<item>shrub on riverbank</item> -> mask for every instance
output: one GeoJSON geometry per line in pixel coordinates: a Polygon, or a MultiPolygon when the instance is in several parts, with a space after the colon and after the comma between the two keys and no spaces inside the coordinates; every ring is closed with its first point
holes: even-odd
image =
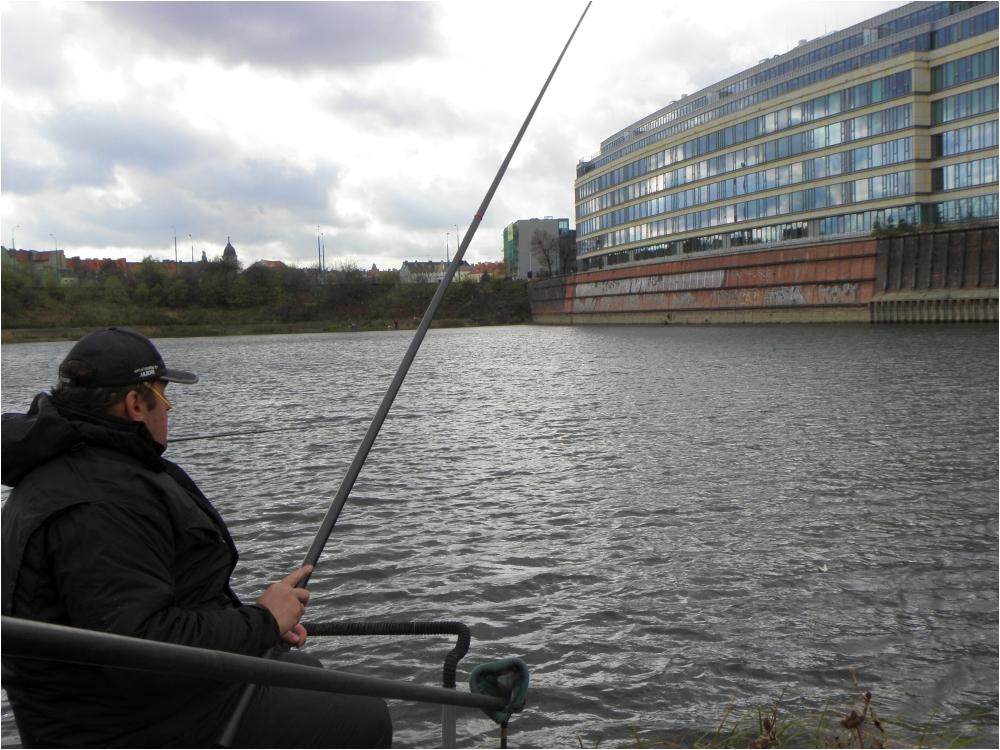
{"type": "MultiPolygon", "coordinates": [[[[403,284],[384,278],[373,280],[357,272],[346,271],[323,274],[296,268],[277,270],[253,267],[245,272],[214,262],[196,264],[170,276],[161,265],[147,259],[138,272],[126,277],[112,268],[104,274],[67,287],[35,282],[21,269],[5,265],[2,277],[2,306],[5,340],[22,340],[33,337],[23,329],[40,329],[46,333],[65,331],[67,335],[107,325],[129,325],[169,335],[203,335],[266,332],[274,333],[319,330],[369,330],[389,327],[412,328],[422,316],[437,286],[431,283],[403,284]]],[[[451,283],[435,319],[435,325],[481,325],[526,323],[531,318],[526,285],[521,282],[495,280],[484,283],[451,283]]]]}
{"type": "MultiPolygon", "coordinates": [[[[758,707],[742,713],[727,710],[715,730],[708,732],[682,732],[680,736],[664,737],[655,732],[644,732],[633,726],[633,739],[635,748],[901,748],[969,748],[989,746],[983,736],[966,727],[959,727],[932,714],[923,721],[908,721],[879,715],[874,708],[872,692],[867,691],[854,703],[836,701],[843,706],[840,710],[826,709],[819,713],[792,714],[781,707],[781,698],[768,707],[758,707]]],[[[977,723],[990,721],[990,714],[985,711],[982,717],[969,717],[977,723]]],[[[580,736],[578,740],[581,749],[586,745],[580,736]]]]}

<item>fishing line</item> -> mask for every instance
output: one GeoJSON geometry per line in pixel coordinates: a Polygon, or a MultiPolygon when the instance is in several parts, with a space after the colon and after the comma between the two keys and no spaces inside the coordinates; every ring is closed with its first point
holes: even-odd
{"type": "MultiPolygon", "coordinates": [[[[585,8],[527,115],[470,225],[455,255],[434,294],[397,371],[388,389],[328,511],[303,561],[303,565],[316,565],[320,555],[383,423],[448,287],[460,264],[468,247],[471,242],[520,142],[556,71],[591,4],[589,1],[585,8]]],[[[308,581],[308,576],[300,585],[305,586],[308,581]]]]}
{"type": "MultiPolygon", "coordinates": [[[[456,253],[428,306],[394,377],[321,524],[301,565],[315,565],[319,558],[393,402],[412,363],[448,287],[458,269],[467,249],[473,238],[527,128],[591,4],[588,2],[538,94],[474,216],[456,253]]],[[[253,685],[248,683],[220,739],[222,747],[229,747],[242,717],[253,696],[253,685]]],[[[308,584],[308,575],[297,585],[302,588],[308,584]]]]}
{"type": "MultiPolygon", "coordinates": [[[[292,431],[303,431],[304,428],[297,426],[288,426],[286,427],[261,429],[250,431],[237,431],[198,435],[176,437],[167,439],[168,445],[177,443],[221,438],[226,437],[250,437],[265,433],[292,431]]],[[[312,429],[317,429],[323,425],[317,425],[312,429]]]]}

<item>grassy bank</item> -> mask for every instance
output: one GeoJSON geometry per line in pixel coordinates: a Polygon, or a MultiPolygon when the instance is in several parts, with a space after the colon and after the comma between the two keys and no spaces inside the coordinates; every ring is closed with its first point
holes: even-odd
{"type": "MultiPolygon", "coordinates": [[[[864,691],[833,700],[828,708],[818,712],[797,712],[783,707],[781,697],[770,705],[743,711],[727,710],[714,729],[699,732],[685,729],[665,732],[632,728],[633,747],[640,748],[971,748],[996,746],[994,711],[984,710],[981,715],[967,716],[961,724],[943,719],[932,712],[922,720],[908,720],[881,715],[872,692],[864,691]]],[[[577,736],[579,747],[600,747],[602,738],[577,736]]]]}
{"type": "MultiPolygon", "coordinates": [[[[325,321],[308,321],[295,323],[269,322],[212,322],[197,324],[145,324],[117,320],[114,324],[132,327],[151,338],[171,338],[223,336],[295,334],[395,330],[415,330],[417,324],[412,321],[364,320],[358,322],[341,320],[325,321]]],[[[97,324],[90,326],[51,326],[47,327],[2,329],[2,340],[4,344],[50,341],[75,341],[87,333],[106,324],[97,324]]],[[[451,328],[484,325],[508,325],[514,323],[485,323],[468,320],[442,318],[433,320],[432,328],[451,328]]]]}
{"type": "MultiPolygon", "coordinates": [[[[244,280],[237,276],[229,293],[201,296],[170,296],[170,286],[160,287],[164,293],[152,294],[148,285],[137,283],[130,287],[115,279],[80,287],[14,286],[10,273],[5,270],[2,325],[4,343],[49,340],[76,339],[88,331],[111,325],[131,326],[152,337],[178,337],[415,329],[438,284],[374,283],[356,279],[332,281],[296,289],[287,288],[248,290],[235,286],[244,280]]],[[[525,283],[496,280],[485,283],[453,283],[446,292],[433,327],[451,327],[518,324],[531,321],[531,312],[525,283]]]]}

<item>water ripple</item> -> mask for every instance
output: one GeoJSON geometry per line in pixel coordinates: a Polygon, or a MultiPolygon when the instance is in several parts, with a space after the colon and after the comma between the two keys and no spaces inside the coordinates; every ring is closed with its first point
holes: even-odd
{"type": "MultiPolygon", "coordinates": [[[[921,720],[931,710],[956,726],[985,711],[987,740],[996,736],[998,658],[997,343],[995,326],[993,327],[514,328],[435,330],[428,335],[312,578],[308,619],[462,619],[475,637],[458,679],[477,663],[508,655],[521,655],[533,668],[529,710],[512,722],[512,743],[520,746],[635,745],[631,730],[683,744],[713,729],[732,704],[738,709],[783,698],[790,707],[815,710],[852,691],[850,669],[875,693],[883,712],[921,720]]],[[[168,361],[199,371],[203,382],[192,388],[174,387],[173,435],[247,431],[249,436],[174,444],[169,454],[188,469],[226,517],[243,553],[234,584],[247,597],[298,564],[335,493],[410,339],[390,332],[158,341],[168,361]]],[[[450,637],[315,639],[309,649],[332,667],[437,685],[450,637]]],[[[3,345],[3,410],[21,410],[50,380],[65,344],[3,345]]],[[[435,746],[439,735],[437,707],[392,702],[398,747],[435,746]]],[[[459,710],[460,746],[493,745],[497,729],[482,713],[459,710]]],[[[4,703],[3,743],[17,743],[8,705],[4,703]]]]}

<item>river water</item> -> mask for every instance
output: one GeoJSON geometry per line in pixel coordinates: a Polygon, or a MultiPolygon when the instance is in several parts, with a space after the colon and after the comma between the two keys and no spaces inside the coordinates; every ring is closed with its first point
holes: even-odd
{"type": "MultiPolygon", "coordinates": [[[[883,717],[942,723],[996,742],[998,691],[998,355],[996,326],[520,327],[432,330],[424,343],[320,562],[306,619],[461,620],[473,630],[472,648],[458,670],[460,684],[475,664],[516,654],[533,670],[528,710],[511,722],[511,747],[634,746],[633,730],[649,741],[683,744],[692,732],[711,732],[729,711],[737,714],[779,699],[788,713],[859,706],[852,669],[883,717]]],[[[225,516],[242,551],[235,587],[247,599],[300,562],[411,339],[411,332],[368,333],[158,340],[167,362],[202,374],[198,386],[170,386],[172,437],[229,432],[250,434],[175,443],[166,454],[185,467],[225,516]]],[[[307,647],[330,667],[435,685],[451,639],[447,637],[316,639],[307,647]]],[[[25,411],[32,394],[49,386],[68,343],[2,346],[2,410],[25,411]]],[[[397,747],[434,746],[439,742],[438,707],[392,702],[397,747]]],[[[496,746],[496,726],[480,712],[461,709],[458,722],[459,746],[496,746]]],[[[16,745],[16,730],[5,700],[2,744],[16,745]]]]}

